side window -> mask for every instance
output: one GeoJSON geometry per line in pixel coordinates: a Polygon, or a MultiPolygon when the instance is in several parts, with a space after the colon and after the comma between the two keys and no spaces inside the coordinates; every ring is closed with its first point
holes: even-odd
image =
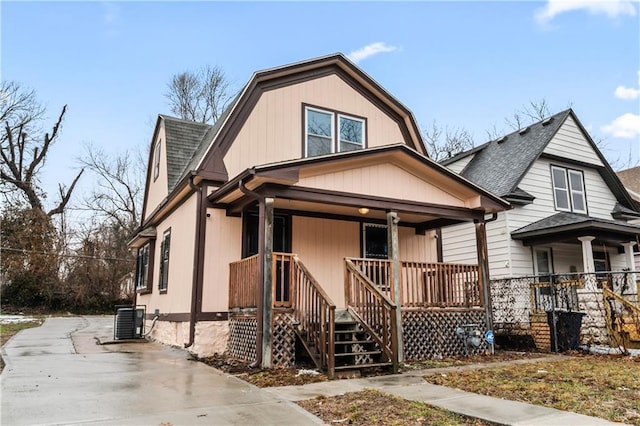
{"type": "Polygon", "coordinates": [[[170,248],[171,230],[169,229],[163,233],[163,239],[161,244],[160,265],[159,285],[159,289],[160,293],[166,293],[168,289],[168,282],[169,260],[170,248]]]}
{"type": "Polygon", "coordinates": [[[309,157],[329,154],[337,152],[343,152],[366,148],[366,119],[355,117],[333,111],[325,110],[313,107],[306,106],[304,109],[304,156],[309,157]]]}
{"type": "Polygon", "coordinates": [[[158,178],[159,174],[160,167],[161,145],[161,140],[158,140],[158,141],[155,146],[154,153],[154,181],[158,178]]]}
{"type": "Polygon", "coordinates": [[[150,279],[149,274],[149,265],[150,243],[146,243],[146,244],[138,249],[137,259],[136,276],[136,291],[142,291],[149,290],[150,279]]]}

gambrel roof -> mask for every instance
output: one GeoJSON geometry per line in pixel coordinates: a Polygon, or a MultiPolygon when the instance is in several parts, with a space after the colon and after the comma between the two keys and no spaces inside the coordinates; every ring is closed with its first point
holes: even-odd
{"type": "Polygon", "coordinates": [[[493,193],[514,203],[532,201],[532,196],[518,186],[533,164],[539,157],[547,157],[556,160],[596,169],[600,174],[622,207],[631,210],[640,211],[638,206],[628,193],[574,113],[572,109],[568,109],[543,120],[445,160],[441,163],[448,166],[469,156],[473,156],[461,172],[461,175],[493,193]],[[603,165],[582,162],[567,152],[565,157],[544,153],[545,149],[569,117],[573,119],[603,165]]]}

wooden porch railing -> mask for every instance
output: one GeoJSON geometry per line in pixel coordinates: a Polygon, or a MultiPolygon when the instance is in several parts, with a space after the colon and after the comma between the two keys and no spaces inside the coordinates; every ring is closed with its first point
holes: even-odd
{"type": "Polygon", "coordinates": [[[230,263],[229,294],[229,309],[246,308],[257,308],[257,303],[256,286],[258,278],[258,272],[259,260],[258,255],[256,255],[230,263]]]}
{"type": "Polygon", "coordinates": [[[314,345],[320,359],[321,367],[327,369],[329,377],[333,377],[335,372],[335,314],[336,306],[297,256],[291,255],[291,278],[294,284],[292,301],[293,313],[294,317],[299,324],[299,328],[306,336],[306,340],[314,345]]]}
{"type": "MultiPolygon", "coordinates": [[[[481,307],[482,304],[478,265],[471,265],[440,263],[432,263],[400,261],[400,291],[401,299],[400,303],[402,307],[481,307]]],[[[349,259],[388,297],[393,299],[391,264],[390,260],[364,259],[349,259]]]]}
{"type": "MultiPolygon", "coordinates": [[[[336,306],[303,264],[295,254],[274,252],[272,256],[272,299],[274,308],[292,308],[292,313],[307,341],[313,344],[319,358],[319,367],[326,368],[331,378],[335,372],[335,312],[336,306]]],[[[256,308],[256,288],[258,284],[258,254],[230,264],[229,308],[256,308]]]]}
{"type": "Polygon", "coordinates": [[[351,259],[345,259],[345,301],[350,311],[360,322],[366,330],[379,345],[386,358],[392,363],[394,373],[398,372],[399,360],[398,346],[399,340],[398,327],[396,313],[397,306],[363,272],[351,259]]]}

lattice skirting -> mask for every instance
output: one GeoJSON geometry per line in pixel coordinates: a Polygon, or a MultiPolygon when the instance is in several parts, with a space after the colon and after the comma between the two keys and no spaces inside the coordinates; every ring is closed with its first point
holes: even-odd
{"type": "MultiPolygon", "coordinates": [[[[232,357],[246,361],[254,361],[256,357],[257,320],[255,314],[243,314],[239,315],[231,315],[229,319],[229,338],[227,346],[227,353],[232,357]]],[[[282,313],[274,312],[273,320],[272,349],[272,366],[278,368],[291,368],[295,366],[295,336],[292,317],[289,313],[282,313]]]]}
{"type": "Polygon", "coordinates": [[[235,358],[247,361],[254,361],[256,357],[257,320],[255,315],[239,315],[229,317],[229,337],[227,347],[227,353],[231,356],[235,358]]]}
{"type": "Polygon", "coordinates": [[[293,317],[288,313],[280,313],[274,312],[273,321],[272,357],[272,365],[276,368],[293,368],[295,365],[295,333],[293,327],[293,317]]]}
{"type": "Polygon", "coordinates": [[[478,348],[471,347],[467,349],[463,340],[456,335],[456,328],[465,324],[477,324],[483,335],[486,329],[484,311],[457,311],[436,310],[420,312],[412,311],[402,311],[402,317],[404,344],[404,359],[409,360],[427,359],[438,356],[450,356],[483,353],[489,349],[484,339],[478,348]]]}

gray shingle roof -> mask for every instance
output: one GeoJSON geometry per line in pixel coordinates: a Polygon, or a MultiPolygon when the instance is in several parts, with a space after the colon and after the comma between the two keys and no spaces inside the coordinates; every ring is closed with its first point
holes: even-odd
{"type": "MultiPolygon", "coordinates": [[[[463,170],[461,174],[466,178],[499,196],[505,197],[516,191],[517,186],[534,161],[538,158],[548,143],[558,130],[571,111],[566,110],[552,116],[547,119],[529,126],[527,131],[519,130],[493,141],[487,143],[475,149],[475,155],[463,170]]],[[[464,153],[459,156],[446,160],[443,164],[447,165],[467,155],[464,153]]]]}
{"type": "Polygon", "coordinates": [[[164,121],[167,165],[168,191],[171,192],[182,176],[185,166],[191,159],[206,133],[212,126],[205,124],[176,118],[164,115],[160,115],[164,121]]]}
{"type": "Polygon", "coordinates": [[[516,238],[521,235],[533,232],[546,230],[551,232],[572,225],[590,224],[593,225],[612,225],[618,227],[624,228],[632,232],[640,233],[640,226],[628,224],[627,222],[614,220],[603,219],[575,213],[567,212],[560,212],[553,215],[530,224],[512,232],[511,235],[516,238]]]}

